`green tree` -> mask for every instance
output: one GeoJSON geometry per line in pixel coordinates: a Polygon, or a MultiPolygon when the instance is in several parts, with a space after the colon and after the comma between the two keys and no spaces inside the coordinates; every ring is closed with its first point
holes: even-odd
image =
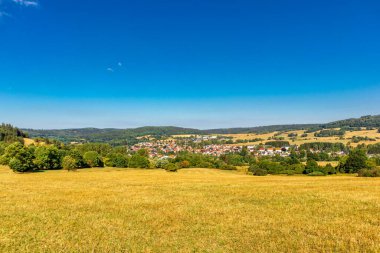
{"type": "Polygon", "coordinates": [[[149,153],[148,150],[144,149],[139,149],[137,152],[138,155],[141,156],[148,158],[149,157],[149,153]]]}
{"type": "Polygon", "coordinates": [[[1,159],[3,164],[8,165],[15,172],[25,172],[32,171],[34,168],[34,162],[33,164],[34,155],[32,149],[28,149],[28,148],[19,143],[15,143],[10,145],[5,149],[5,152],[1,159]]]}
{"type": "Polygon", "coordinates": [[[68,153],[69,156],[75,159],[76,163],[76,167],[79,168],[86,168],[90,166],[88,165],[79,151],[75,149],[71,150],[68,153]]]}
{"type": "Polygon", "coordinates": [[[307,174],[311,173],[315,171],[320,171],[320,168],[317,162],[313,159],[308,159],[306,164],[304,173],[307,174]]]}
{"type": "Polygon", "coordinates": [[[138,155],[139,154],[135,154],[130,158],[128,167],[133,168],[149,168],[150,164],[149,160],[144,156],[138,155]]]}
{"type": "Polygon", "coordinates": [[[110,167],[127,168],[128,166],[129,160],[125,155],[118,153],[112,153],[108,155],[105,160],[105,165],[110,167]]]}
{"type": "Polygon", "coordinates": [[[345,162],[342,166],[345,172],[348,173],[357,173],[359,170],[368,168],[367,167],[367,162],[368,158],[366,154],[365,150],[356,148],[358,149],[356,149],[352,150],[349,154],[346,161],[345,162]]]}
{"type": "Polygon", "coordinates": [[[170,163],[168,159],[158,159],[155,164],[155,167],[158,168],[163,168],[168,164],[170,163]]]}
{"type": "Polygon", "coordinates": [[[177,172],[178,168],[176,164],[172,163],[169,163],[165,165],[164,168],[167,172],[177,172]]]}
{"type": "Polygon", "coordinates": [[[1,157],[0,162],[3,165],[8,165],[11,159],[17,155],[24,147],[21,143],[17,142],[16,142],[9,145],[5,148],[4,153],[1,157]]]}
{"type": "Polygon", "coordinates": [[[254,175],[259,176],[264,176],[268,175],[268,171],[265,169],[260,167],[259,164],[251,164],[248,170],[254,175]]]}
{"type": "Polygon", "coordinates": [[[89,166],[94,167],[103,167],[104,165],[101,156],[95,151],[89,151],[85,153],[84,153],[83,157],[85,161],[89,166]]]}
{"type": "Polygon", "coordinates": [[[49,170],[50,169],[52,170],[57,169],[61,169],[61,158],[62,158],[59,151],[57,147],[53,146],[41,146],[36,148],[35,153],[35,157],[34,162],[37,168],[40,169],[45,169],[49,170]]]}
{"type": "Polygon", "coordinates": [[[76,159],[70,156],[65,156],[62,160],[62,165],[63,169],[70,171],[76,171],[78,167],[77,168],[77,164],[76,159]]]}

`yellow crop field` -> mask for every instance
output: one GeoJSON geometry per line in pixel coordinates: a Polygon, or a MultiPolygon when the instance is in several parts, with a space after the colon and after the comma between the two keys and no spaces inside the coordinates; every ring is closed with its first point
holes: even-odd
{"type": "Polygon", "coordinates": [[[5,167],[0,167],[0,252],[350,252],[380,252],[380,179],[362,178],[347,176],[310,177],[306,176],[276,176],[256,177],[235,172],[209,169],[184,169],[175,174],[159,170],[112,169],[88,169],[75,172],[53,171],[25,174],[15,174],[5,167]]]}
{"type": "MultiPolygon", "coordinates": [[[[294,145],[300,145],[304,143],[317,142],[329,142],[336,143],[338,142],[346,144],[350,142],[351,146],[355,147],[360,144],[366,144],[366,145],[378,143],[380,142],[380,133],[377,132],[377,130],[348,131],[347,131],[342,139],[336,136],[326,137],[315,137],[313,133],[307,133],[307,137],[302,137],[300,136],[306,132],[303,130],[297,130],[293,131],[282,132],[278,137],[283,137],[284,141],[288,141],[294,145]],[[354,136],[361,137],[367,137],[375,139],[375,141],[362,141],[355,143],[351,141],[354,136]],[[291,133],[296,133],[298,136],[293,140],[287,136],[291,133]]],[[[251,140],[257,138],[263,139],[262,141],[258,141],[254,142],[244,143],[244,145],[255,145],[269,141],[269,139],[279,132],[270,132],[272,133],[258,134],[253,133],[249,134],[227,134],[223,136],[228,136],[233,138],[233,140],[251,140]]],[[[231,145],[237,145],[233,144],[231,145]]],[[[237,144],[238,145],[242,144],[237,144]]]]}

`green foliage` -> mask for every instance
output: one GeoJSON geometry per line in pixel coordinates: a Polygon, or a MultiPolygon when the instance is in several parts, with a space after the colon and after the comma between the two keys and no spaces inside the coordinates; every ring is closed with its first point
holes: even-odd
{"type": "Polygon", "coordinates": [[[380,177],[380,168],[374,168],[372,169],[362,169],[358,171],[358,176],[361,177],[380,177]]]}
{"type": "Polygon", "coordinates": [[[34,155],[32,149],[28,149],[28,148],[19,143],[13,143],[6,148],[4,154],[1,158],[1,160],[2,164],[7,165],[15,172],[25,172],[32,171],[34,168],[34,162],[33,164],[34,155]]]}
{"type": "Polygon", "coordinates": [[[41,146],[36,148],[34,153],[35,155],[34,163],[38,169],[43,169],[50,170],[61,169],[61,160],[62,158],[59,152],[57,147],[53,146],[41,146]]]}
{"type": "Polygon", "coordinates": [[[362,169],[366,169],[367,167],[367,156],[365,150],[357,148],[351,151],[348,156],[344,163],[340,163],[339,168],[345,172],[348,173],[355,173],[362,169]]]}
{"type": "Polygon", "coordinates": [[[367,148],[368,150],[368,154],[380,154],[380,143],[375,143],[377,144],[370,145],[369,144],[367,148]]]}
{"type": "Polygon", "coordinates": [[[320,167],[320,171],[327,175],[329,175],[336,174],[337,172],[335,168],[336,167],[334,167],[329,163],[324,167],[320,167]]]}
{"type": "Polygon", "coordinates": [[[76,163],[76,167],[79,168],[86,168],[90,166],[88,165],[79,151],[75,149],[73,149],[68,152],[68,155],[75,159],[76,163]]]}
{"type": "Polygon", "coordinates": [[[319,171],[315,171],[310,173],[309,172],[308,176],[325,176],[325,174],[323,172],[319,171]]]}
{"type": "Polygon", "coordinates": [[[374,138],[369,138],[368,136],[362,137],[364,136],[353,136],[352,138],[352,142],[354,143],[358,143],[362,141],[376,141],[376,139],[374,138]]]}
{"type": "Polygon", "coordinates": [[[343,120],[338,121],[327,124],[326,127],[332,128],[343,127],[380,127],[380,115],[370,116],[372,115],[366,115],[368,116],[363,116],[359,118],[355,118],[343,120]]]}
{"type": "Polygon", "coordinates": [[[8,143],[19,142],[23,143],[23,138],[28,136],[28,135],[19,129],[9,124],[1,124],[0,127],[0,141],[2,141],[8,143]]]}
{"type": "Polygon", "coordinates": [[[283,174],[291,176],[290,175],[298,174],[294,171],[296,170],[286,170],[282,171],[278,174],[283,174]]]}
{"type": "Polygon", "coordinates": [[[190,165],[189,167],[196,168],[194,167],[201,168],[207,168],[212,167],[217,168],[218,165],[219,167],[219,161],[224,159],[222,155],[219,160],[218,158],[208,155],[186,152],[181,152],[177,154],[176,158],[173,159],[173,163],[179,163],[177,162],[187,161],[191,164],[190,165]]]}
{"type": "Polygon", "coordinates": [[[140,149],[137,151],[137,155],[142,156],[148,158],[149,156],[149,151],[145,149],[140,149]]]}
{"type": "Polygon", "coordinates": [[[144,156],[142,156],[138,154],[135,154],[130,158],[128,167],[133,168],[149,168],[150,166],[150,164],[149,159],[144,156]]]}
{"type": "Polygon", "coordinates": [[[16,143],[11,144],[5,147],[3,154],[0,159],[0,164],[4,165],[8,165],[10,160],[11,159],[17,155],[23,147],[24,146],[20,143],[16,142],[16,143]]]}
{"type": "Polygon", "coordinates": [[[286,170],[286,168],[283,164],[279,162],[275,162],[271,161],[268,159],[263,159],[259,161],[258,162],[257,164],[260,169],[264,170],[270,174],[280,174],[280,172],[286,170]]]}
{"type": "Polygon", "coordinates": [[[268,175],[268,171],[267,170],[262,168],[257,164],[252,164],[251,166],[250,164],[249,170],[253,175],[260,176],[264,176],[268,175]]]}
{"type": "Polygon", "coordinates": [[[316,171],[320,171],[320,168],[318,164],[315,160],[311,159],[308,159],[308,160],[305,167],[304,174],[309,174],[316,171]]]}
{"type": "Polygon", "coordinates": [[[75,147],[76,151],[77,149],[83,156],[86,152],[90,151],[94,151],[98,153],[100,155],[104,157],[108,155],[108,154],[112,152],[112,148],[109,144],[103,143],[85,143],[87,144],[77,145],[75,147]]]}
{"type": "Polygon", "coordinates": [[[297,164],[294,164],[287,166],[287,170],[295,171],[294,172],[294,174],[302,174],[304,172],[305,168],[306,167],[302,164],[301,163],[297,164]]]}
{"type": "Polygon", "coordinates": [[[84,153],[83,157],[86,163],[91,167],[103,167],[104,165],[101,156],[95,151],[89,151],[85,153],[84,153]]]}
{"type": "Polygon", "coordinates": [[[177,172],[178,168],[176,164],[172,163],[169,163],[165,165],[164,168],[167,172],[177,172]]]}
{"type": "Polygon", "coordinates": [[[236,166],[240,166],[244,164],[245,162],[245,161],[244,157],[238,154],[232,153],[228,154],[225,154],[220,156],[220,159],[226,163],[226,164],[236,166]]]}
{"type": "Polygon", "coordinates": [[[270,146],[272,147],[279,148],[287,146],[290,146],[290,143],[287,141],[269,141],[265,143],[266,146],[270,146]]]}
{"type": "Polygon", "coordinates": [[[170,163],[168,159],[165,159],[161,158],[163,159],[158,159],[155,164],[155,167],[158,168],[164,168],[165,166],[166,165],[170,163]]]}
{"type": "Polygon", "coordinates": [[[299,149],[302,150],[311,150],[311,149],[315,151],[335,152],[342,151],[346,151],[348,150],[346,146],[342,143],[338,143],[322,142],[313,142],[309,143],[305,143],[300,145],[299,149]]]}
{"type": "Polygon", "coordinates": [[[327,130],[322,130],[314,134],[315,137],[325,137],[338,136],[342,136],[346,133],[345,132],[344,130],[339,130],[325,129],[327,130]]]}
{"type": "Polygon", "coordinates": [[[65,156],[62,160],[62,168],[69,171],[76,171],[78,167],[77,168],[77,163],[76,159],[70,156],[65,156]]]}
{"type": "Polygon", "coordinates": [[[125,155],[118,153],[112,153],[108,155],[105,160],[105,165],[111,167],[126,168],[128,167],[129,159],[125,155]]]}

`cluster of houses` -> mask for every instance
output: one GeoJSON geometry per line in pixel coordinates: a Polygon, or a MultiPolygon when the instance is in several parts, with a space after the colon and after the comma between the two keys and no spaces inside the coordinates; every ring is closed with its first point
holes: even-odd
{"type": "Polygon", "coordinates": [[[169,154],[174,154],[183,151],[187,151],[192,152],[194,151],[192,147],[188,146],[184,146],[178,145],[177,144],[175,140],[171,140],[167,141],[166,140],[163,140],[159,141],[154,141],[143,142],[136,144],[131,147],[131,151],[137,151],[141,149],[146,149],[149,153],[150,157],[160,157],[165,156],[169,154]]]}
{"type": "MultiPolygon", "coordinates": [[[[194,148],[188,145],[178,145],[175,140],[161,140],[159,141],[153,141],[141,142],[132,146],[130,151],[137,151],[140,149],[146,149],[151,157],[162,157],[170,155],[174,155],[179,152],[186,151],[194,153],[198,153],[208,155],[219,156],[224,154],[233,153],[238,153],[242,151],[243,146],[236,145],[216,144],[206,145],[200,148],[194,148]]],[[[290,156],[289,147],[275,148],[268,147],[266,148],[252,145],[247,147],[249,152],[258,156],[272,156],[276,155],[285,156],[290,156]]]]}
{"type": "Polygon", "coordinates": [[[234,153],[241,152],[242,148],[242,146],[238,146],[224,145],[215,144],[213,145],[207,145],[200,149],[195,150],[196,153],[200,153],[208,155],[218,156],[229,153],[234,153]]]}

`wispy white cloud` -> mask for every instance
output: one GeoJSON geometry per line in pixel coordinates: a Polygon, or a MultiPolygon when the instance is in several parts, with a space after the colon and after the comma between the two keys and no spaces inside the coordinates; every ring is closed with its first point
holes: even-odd
{"type": "Polygon", "coordinates": [[[107,71],[112,72],[114,72],[114,69],[110,68],[107,68],[107,71]]]}
{"type": "Polygon", "coordinates": [[[13,2],[23,6],[30,7],[34,7],[38,6],[38,2],[33,0],[12,0],[13,2]]]}
{"type": "Polygon", "coordinates": [[[1,11],[0,9],[0,18],[3,17],[10,17],[12,16],[8,13],[4,11],[1,11]]]}
{"type": "Polygon", "coordinates": [[[122,66],[122,62],[118,62],[118,66],[121,67],[122,66]]]}

